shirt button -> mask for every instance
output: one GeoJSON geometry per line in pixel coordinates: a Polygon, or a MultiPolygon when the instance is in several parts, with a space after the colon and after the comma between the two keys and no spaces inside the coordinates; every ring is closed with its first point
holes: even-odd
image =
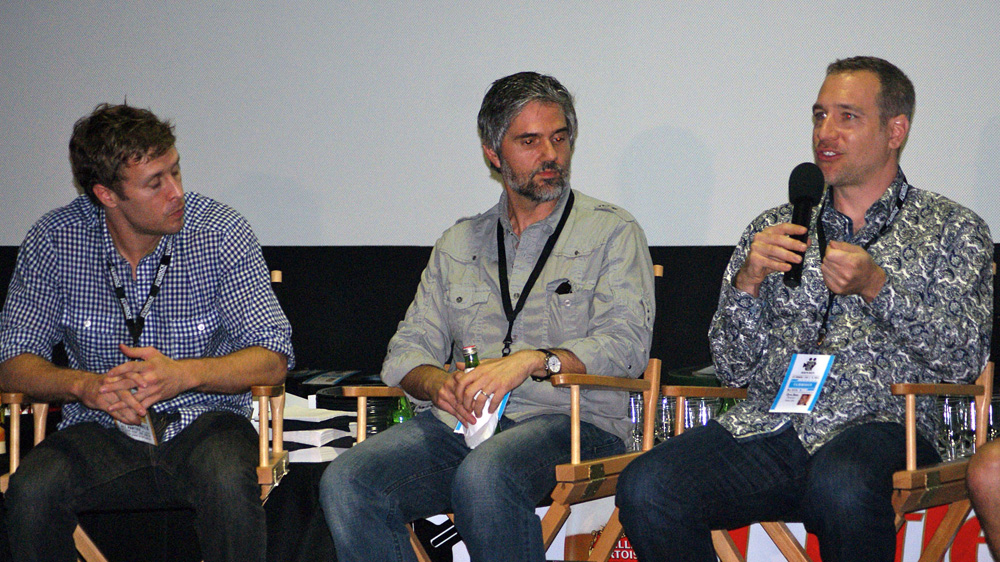
{"type": "Polygon", "coordinates": [[[568,299],[564,299],[563,302],[564,306],[568,306],[567,307],[571,305],[571,300],[567,298],[568,299]]]}
{"type": "Polygon", "coordinates": [[[83,327],[86,328],[90,328],[92,324],[93,323],[89,320],[85,320],[83,323],[83,327]]]}
{"type": "Polygon", "coordinates": [[[201,323],[200,322],[197,326],[198,331],[205,331],[206,328],[205,324],[201,323]]]}
{"type": "Polygon", "coordinates": [[[520,293],[514,293],[513,296],[514,299],[518,299],[520,297],[520,293]]]}
{"type": "Polygon", "coordinates": [[[464,299],[460,296],[456,298],[456,302],[459,303],[461,303],[463,300],[464,299]]]}

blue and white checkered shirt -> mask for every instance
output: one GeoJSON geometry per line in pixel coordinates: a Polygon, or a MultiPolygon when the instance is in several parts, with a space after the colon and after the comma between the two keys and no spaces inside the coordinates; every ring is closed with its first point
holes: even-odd
{"type": "MultiPolygon", "coordinates": [[[[136,312],[146,300],[168,238],[173,240],[172,258],[161,289],[146,320],[139,345],[154,347],[173,359],[222,356],[257,345],[288,356],[289,369],[294,364],[290,326],[273,293],[259,244],[247,221],[232,209],[206,197],[194,193],[185,195],[185,224],[179,233],[162,238],[156,250],[139,261],[135,280],[128,273],[132,267],[116,251],[107,229],[103,210],[81,196],[65,207],[49,212],[32,227],[19,251],[5,306],[0,314],[0,362],[28,352],[51,360],[53,345],[63,341],[72,368],[102,374],[128,360],[119,350],[118,343],[133,344],[121,307],[115,298],[108,263],[113,263],[121,275],[127,298],[136,312]]],[[[250,392],[239,394],[215,394],[190,391],[153,405],[157,413],[177,413],[181,417],[165,429],[162,439],[169,440],[204,412],[223,410],[249,417],[251,410],[250,392]]],[[[64,405],[60,428],[90,420],[113,428],[111,416],[77,402],[64,405]]]]}

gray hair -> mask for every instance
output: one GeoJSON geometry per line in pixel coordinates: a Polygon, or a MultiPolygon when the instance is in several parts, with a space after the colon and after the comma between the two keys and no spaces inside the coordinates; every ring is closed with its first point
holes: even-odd
{"type": "MultiPolygon", "coordinates": [[[[513,120],[528,103],[534,101],[557,104],[562,110],[567,124],[570,146],[573,147],[577,131],[577,121],[572,94],[554,77],[533,72],[520,72],[495,81],[485,95],[478,116],[478,132],[482,144],[499,155],[502,141],[513,120]]],[[[492,168],[499,170],[490,164],[492,168]]]]}

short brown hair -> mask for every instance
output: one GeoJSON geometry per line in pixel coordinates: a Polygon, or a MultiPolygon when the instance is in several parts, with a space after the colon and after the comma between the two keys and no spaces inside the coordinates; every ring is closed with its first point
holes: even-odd
{"type": "Polygon", "coordinates": [[[122,170],[125,165],[160,157],[175,145],[174,126],[170,121],[162,121],[149,110],[132,107],[126,104],[116,105],[102,103],[95,107],[91,114],[80,119],[75,123],[69,145],[69,156],[74,179],[94,205],[101,204],[94,194],[94,186],[100,184],[122,195],[122,170]]]}
{"type": "Polygon", "coordinates": [[[858,56],[845,59],[840,59],[830,64],[827,69],[826,75],[839,74],[849,72],[866,71],[875,74],[880,83],[880,89],[877,100],[880,112],[880,122],[884,125],[892,118],[898,115],[905,115],[908,121],[912,122],[915,105],[915,91],[912,82],[899,68],[884,59],[868,56],[858,56]]]}

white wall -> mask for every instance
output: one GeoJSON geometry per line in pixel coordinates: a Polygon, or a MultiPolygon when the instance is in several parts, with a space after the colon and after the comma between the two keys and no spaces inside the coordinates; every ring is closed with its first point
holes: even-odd
{"type": "Polygon", "coordinates": [[[1000,166],[1000,73],[996,46],[1000,41],[1000,13],[994,1],[938,2],[762,2],[745,0],[524,2],[336,2],[35,1],[0,0],[0,245],[17,245],[34,219],[74,196],[65,149],[72,123],[99,102],[127,100],[176,121],[186,187],[228,202],[247,216],[266,245],[430,245],[454,219],[492,206],[500,192],[481,157],[474,121],[482,96],[492,79],[528,68],[554,74],[576,94],[581,129],[573,166],[573,185],[589,194],[621,204],[637,215],[653,245],[730,245],[758,211],[784,201],[792,166],[810,158],[810,110],[827,64],[838,57],[872,53],[897,63],[917,85],[917,114],[902,164],[912,184],[942,192],[981,213],[1000,238],[1000,166]]]}

